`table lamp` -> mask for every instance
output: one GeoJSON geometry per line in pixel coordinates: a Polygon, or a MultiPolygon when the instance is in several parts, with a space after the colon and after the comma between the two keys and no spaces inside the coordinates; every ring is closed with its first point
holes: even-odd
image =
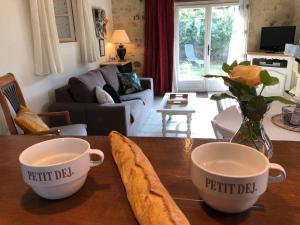
{"type": "Polygon", "coordinates": [[[130,42],[129,38],[125,30],[115,30],[113,33],[111,40],[111,42],[115,44],[119,44],[119,46],[117,50],[117,53],[120,59],[119,61],[126,61],[124,60],[126,53],[126,49],[123,44],[127,43],[131,43],[130,42]]]}

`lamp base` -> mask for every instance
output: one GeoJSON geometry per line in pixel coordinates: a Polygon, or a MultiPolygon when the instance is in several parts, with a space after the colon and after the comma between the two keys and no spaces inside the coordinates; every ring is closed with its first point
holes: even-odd
{"type": "Polygon", "coordinates": [[[126,61],[124,60],[126,53],[126,47],[125,49],[123,45],[119,45],[119,48],[117,50],[117,54],[120,60],[118,61],[126,61]]]}

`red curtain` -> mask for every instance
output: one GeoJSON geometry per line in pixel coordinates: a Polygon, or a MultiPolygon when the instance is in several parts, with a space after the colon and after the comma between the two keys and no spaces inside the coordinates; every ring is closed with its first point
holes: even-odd
{"type": "Polygon", "coordinates": [[[174,0],[146,0],[145,3],[145,72],[145,76],[152,77],[154,81],[154,90],[156,95],[162,95],[166,92],[170,92],[172,89],[173,66],[174,36],[174,0]]]}

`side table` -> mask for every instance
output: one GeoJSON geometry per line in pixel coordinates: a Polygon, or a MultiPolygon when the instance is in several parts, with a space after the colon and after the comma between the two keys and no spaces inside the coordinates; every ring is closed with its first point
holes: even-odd
{"type": "Polygon", "coordinates": [[[109,65],[113,65],[117,66],[117,67],[121,74],[122,73],[129,73],[133,71],[132,66],[132,62],[130,61],[126,61],[122,62],[118,61],[114,61],[112,62],[108,62],[102,63],[101,62],[100,67],[103,67],[109,65]]]}

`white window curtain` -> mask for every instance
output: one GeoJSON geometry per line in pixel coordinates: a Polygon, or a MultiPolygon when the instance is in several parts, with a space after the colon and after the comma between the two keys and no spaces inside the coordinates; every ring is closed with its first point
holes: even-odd
{"type": "Polygon", "coordinates": [[[76,38],[80,45],[81,56],[81,60],[83,64],[95,62],[100,59],[99,44],[96,36],[92,12],[92,8],[89,0],[72,0],[72,3],[74,15],[76,38]]]}
{"type": "Polygon", "coordinates": [[[62,61],[60,56],[59,45],[59,41],[57,31],[54,11],[53,0],[30,0],[31,19],[33,35],[34,54],[35,70],[36,75],[45,75],[53,73],[61,73],[63,70],[62,61]]]}
{"type": "Polygon", "coordinates": [[[247,44],[248,39],[249,17],[249,0],[239,0],[239,10],[236,14],[233,25],[233,31],[230,42],[229,46],[229,50],[227,62],[230,64],[235,60],[240,61],[242,61],[246,59],[247,44]]]}

